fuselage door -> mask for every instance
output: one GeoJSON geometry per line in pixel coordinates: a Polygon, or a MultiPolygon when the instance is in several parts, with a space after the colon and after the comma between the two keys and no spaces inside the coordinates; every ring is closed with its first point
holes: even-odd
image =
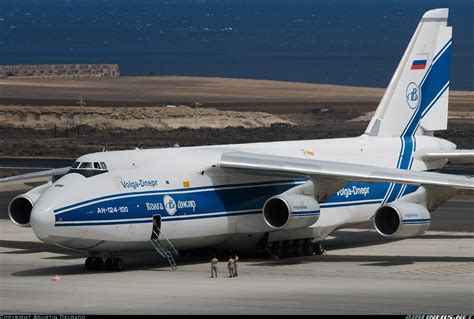
{"type": "Polygon", "coordinates": [[[160,235],[161,229],[161,215],[154,215],[153,218],[153,228],[151,236],[152,238],[157,237],[160,235]]]}

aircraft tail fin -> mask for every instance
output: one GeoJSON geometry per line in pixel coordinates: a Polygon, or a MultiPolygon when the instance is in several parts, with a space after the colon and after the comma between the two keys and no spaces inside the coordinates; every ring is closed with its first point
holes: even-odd
{"type": "Polygon", "coordinates": [[[405,52],[365,133],[371,136],[410,136],[428,131],[443,130],[447,128],[449,86],[450,78],[451,50],[451,40],[452,28],[447,26],[448,9],[433,9],[424,14],[405,52]]]}

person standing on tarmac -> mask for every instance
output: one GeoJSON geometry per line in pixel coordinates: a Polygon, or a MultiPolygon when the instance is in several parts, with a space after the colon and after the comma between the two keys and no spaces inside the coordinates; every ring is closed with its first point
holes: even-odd
{"type": "Polygon", "coordinates": [[[239,258],[237,254],[234,254],[234,277],[238,277],[238,266],[239,258]]]}
{"type": "Polygon", "coordinates": [[[211,278],[214,278],[214,274],[216,279],[218,276],[217,271],[218,273],[218,258],[217,260],[216,255],[214,255],[214,256],[211,260],[211,278]]]}
{"type": "Polygon", "coordinates": [[[234,258],[233,260],[232,256],[229,256],[228,264],[227,266],[229,273],[229,278],[234,278],[234,258]]]}

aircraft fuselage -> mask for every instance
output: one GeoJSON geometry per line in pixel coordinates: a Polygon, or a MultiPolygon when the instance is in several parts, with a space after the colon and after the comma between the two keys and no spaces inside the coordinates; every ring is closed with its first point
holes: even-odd
{"type": "MultiPolygon", "coordinates": [[[[359,137],[325,140],[313,140],[227,145],[104,152],[85,155],[79,158],[77,162],[106,163],[108,171],[88,178],[78,173],[69,173],[56,181],[41,194],[32,211],[31,224],[37,237],[44,241],[70,248],[94,252],[129,251],[153,249],[149,242],[152,232],[153,216],[160,216],[162,233],[179,249],[214,247],[238,249],[251,248],[270,230],[262,218],[262,207],[267,199],[306,182],[307,177],[295,178],[236,173],[220,168],[219,164],[222,153],[237,151],[340,162],[418,170],[434,170],[442,168],[446,164],[445,160],[426,163],[416,158],[415,151],[422,149],[454,149],[455,145],[439,138],[417,135],[407,140],[397,137],[392,138],[370,137],[364,135],[359,137]]],[[[385,182],[369,183],[354,183],[350,182],[320,204],[321,211],[319,220],[311,227],[321,240],[333,230],[353,224],[370,220],[377,208],[402,196],[415,191],[417,187],[385,182]]]]}

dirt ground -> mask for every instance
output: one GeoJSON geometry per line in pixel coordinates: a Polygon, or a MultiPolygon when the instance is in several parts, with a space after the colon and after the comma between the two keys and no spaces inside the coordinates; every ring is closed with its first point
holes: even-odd
{"type": "MultiPolygon", "coordinates": [[[[76,157],[86,153],[100,151],[105,148],[109,150],[135,148],[169,147],[177,143],[182,146],[301,139],[310,139],[355,136],[362,134],[385,89],[301,83],[238,79],[180,77],[120,77],[107,79],[0,79],[0,156],[43,156],[76,157]],[[197,129],[194,105],[199,100],[197,129]],[[78,100],[81,96],[86,106],[78,107],[78,100]]],[[[461,148],[472,148],[474,144],[474,92],[455,92],[450,92],[450,118],[448,130],[435,135],[451,140],[461,148]]]]}
{"type": "MultiPolygon", "coordinates": [[[[261,111],[271,113],[283,113],[304,112],[316,107],[337,106],[339,110],[356,110],[361,113],[373,111],[383,95],[385,88],[374,88],[321,84],[246,79],[204,77],[152,76],[142,77],[92,78],[74,79],[0,79],[0,104],[7,105],[76,105],[81,96],[89,106],[151,106],[171,104],[177,105],[182,104],[188,105],[198,101],[204,106],[212,106],[221,109],[227,108],[233,111],[261,111]]],[[[455,110],[471,109],[474,99],[474,92],[450,91],[450,101],[455,110]]]]}
{"type": "Polygon", "coordinates": [[[0,110],[0,122],[7,126],[21,128],[44,129],[74,127],[80,125],[86,125],[97,130],[112,129],[120,129],[133,130],[143,128],[147,128],[159,130],[170,130],[184,127],[191,128],[214,128],[219,129],[229,127],[241,127],[245,128],[268,127],[274,124],[284,124],[295,125],[295,124],[276,115],[262,112],[247,112],[223,111],[212,108],[193,108],[183,105],[177,106],[173,105],[166,107],[89,107],[67,106],[3,106],[0,110]]]}

